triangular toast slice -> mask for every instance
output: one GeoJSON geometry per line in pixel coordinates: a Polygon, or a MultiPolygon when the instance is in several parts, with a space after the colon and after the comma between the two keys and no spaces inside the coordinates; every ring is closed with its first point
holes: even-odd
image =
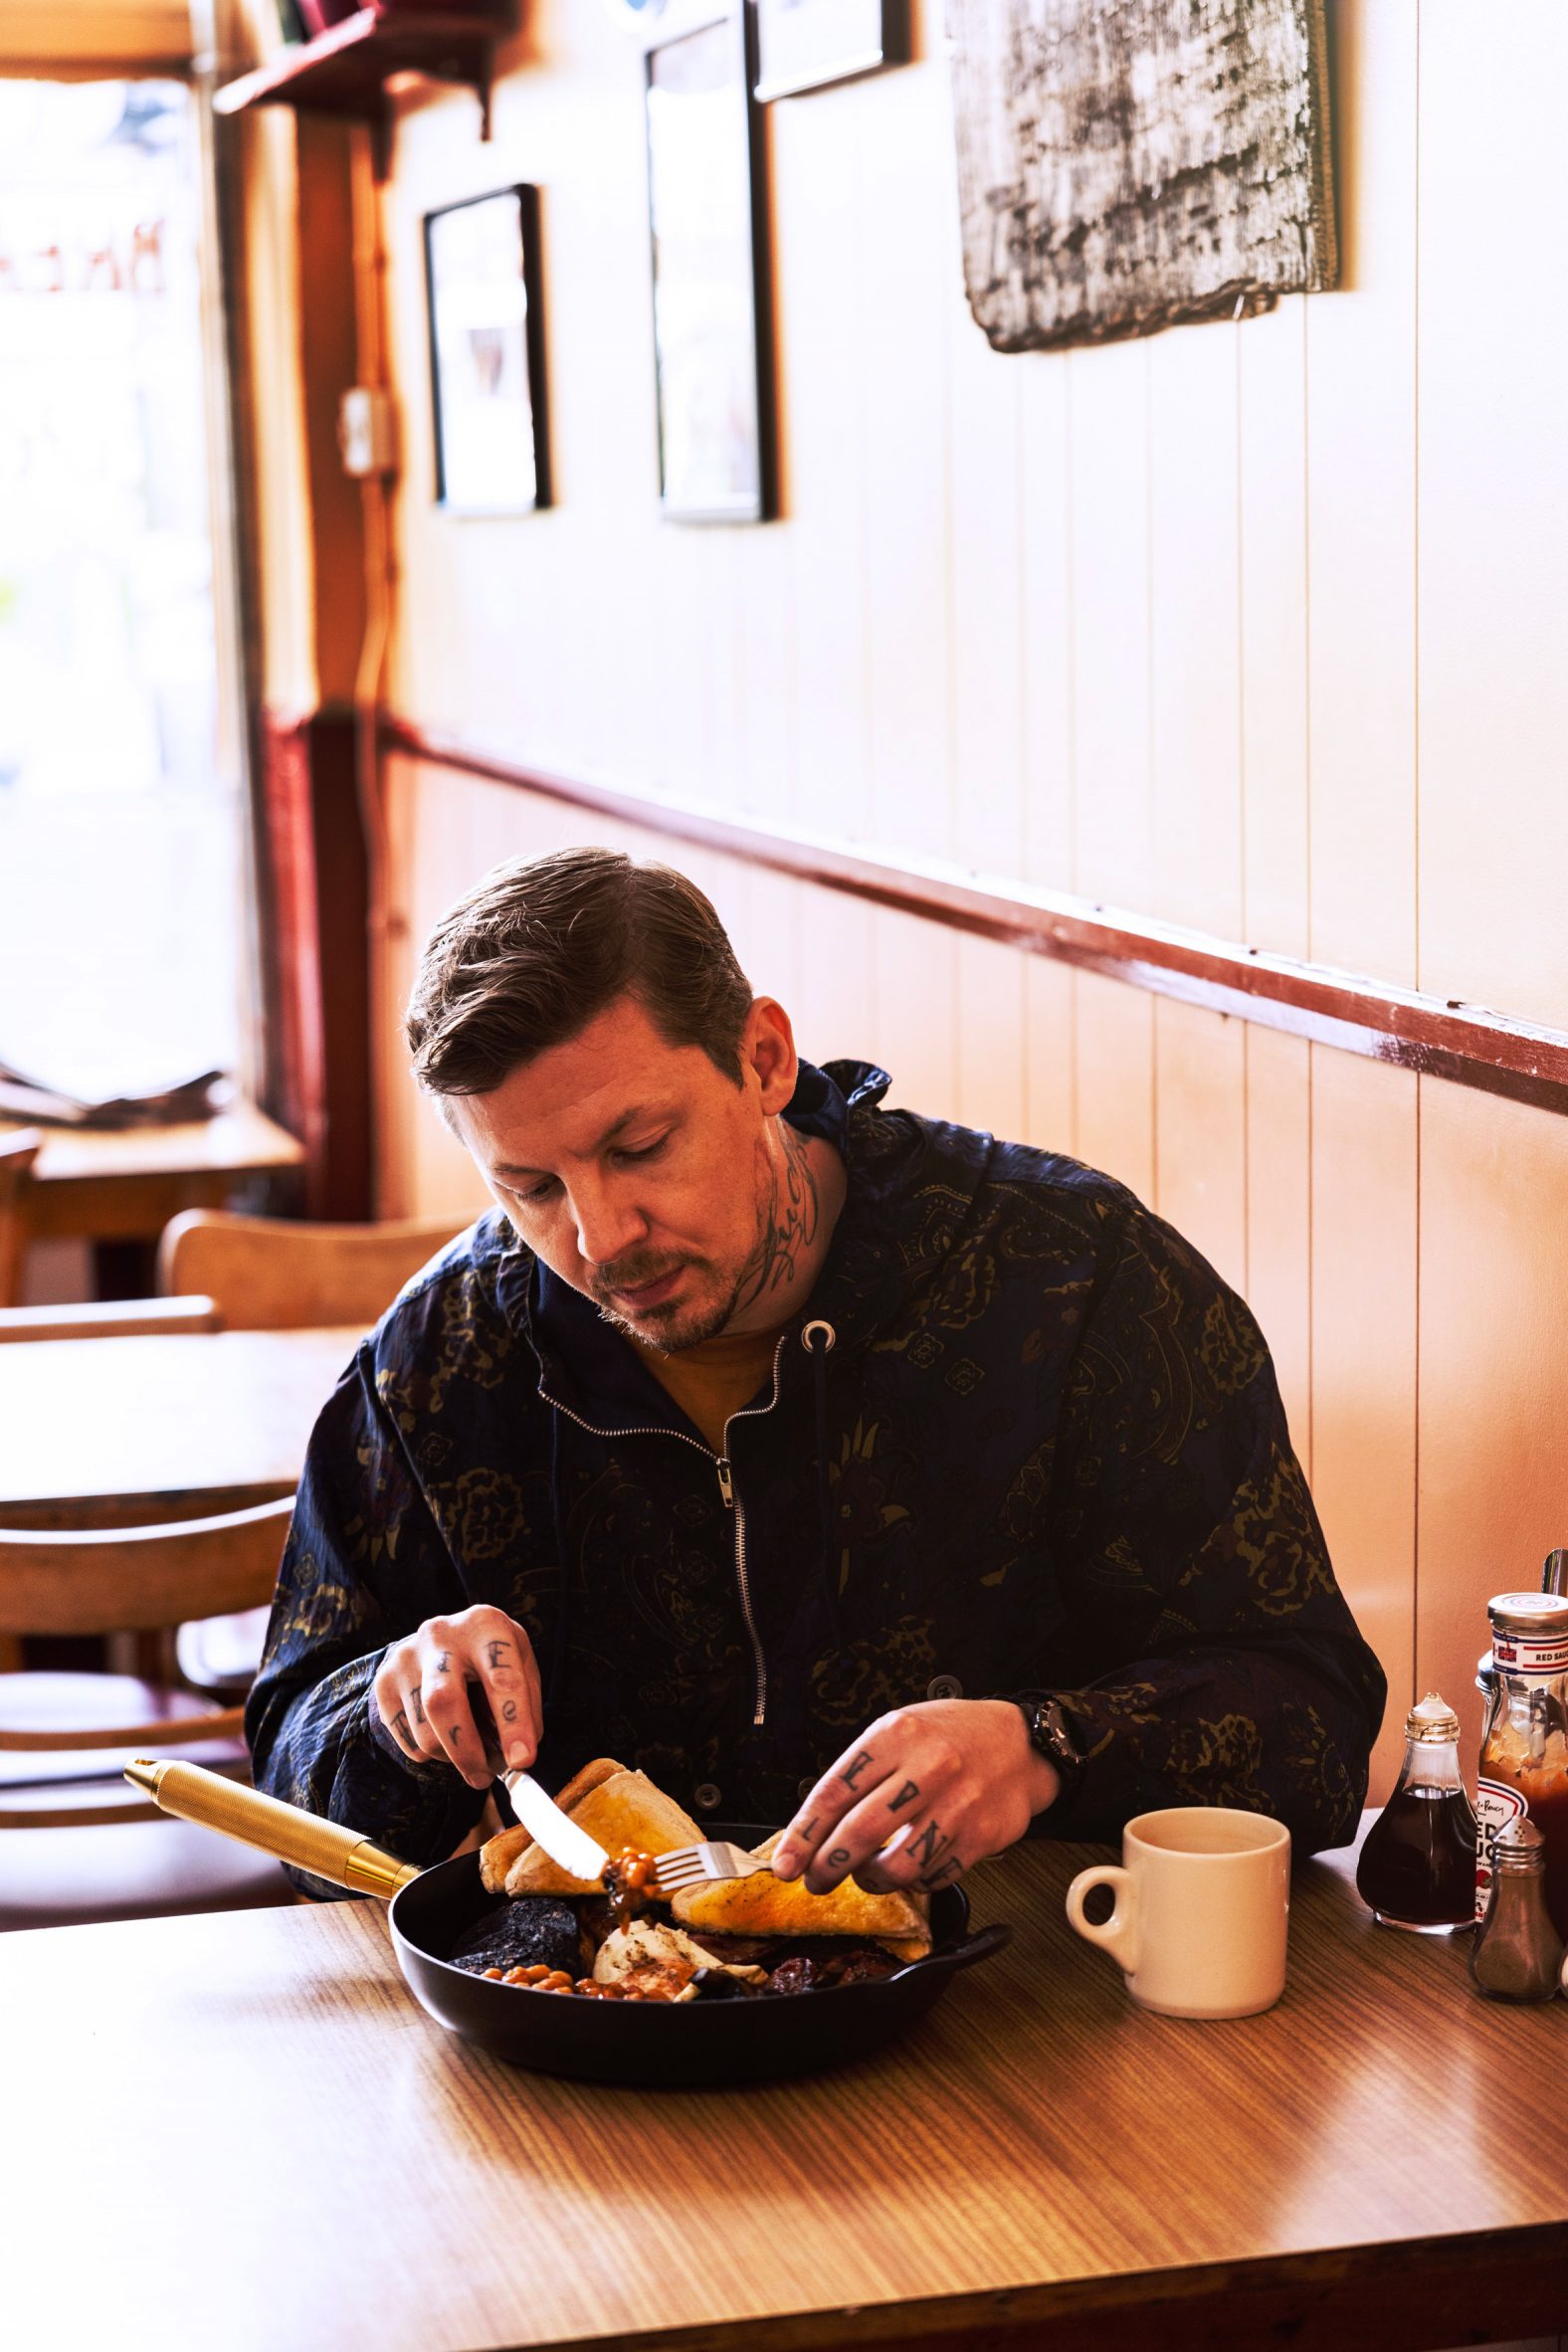
{"type": "MultiPolygon", "coordinates": [[[[524,1851],[533,1846],[532,1834],[518,1824],[491,1837],[481,1849],[481,1874],[486,1888],[494,1895],[506,1891],[506,1876],[524,1851]]],[[[599,1758],[585,1764],[557,1794],[555,1801],[568,1815],[593,1790],[627,1769],[615,1759],[599,1758]]]]}
{"type": "MultiPolygon", "coordinates": [[[[611,1856],[625,1846],[656,1856],[701,1842],[703,1832],[680,1807],[641,1772],[622,1769],[590,1788],[577,1802],[562,1809],[611,1856]]],[[[520,1853],[507,1871],[504,1884],[507,1895],[542,1894],[572,1897],[600,1893],[601,1885],[569,1875],[535,1841],[520,1853]]]]}
{"type": "MultiPolygon", "coordinates": [[[[919,1889],[873,1895],[848,1878],[829,1895],[814,1895],[801,1880],[782,1881],[768,1871],[737,1879],[716,1881],[682,1890],[671,1904],[676,1919],[690,1929],[747,1936],[852,1936],[882,1943],[903,1961],[922,1957],[931,1949],[927,1897],[919,1889]]],[[[781,1831],[751,1851],[760,1859],[770,1860],[781,1831]]]]}

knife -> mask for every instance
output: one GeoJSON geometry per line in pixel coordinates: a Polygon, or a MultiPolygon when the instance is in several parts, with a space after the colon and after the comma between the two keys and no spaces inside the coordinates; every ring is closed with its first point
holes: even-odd
{"type": "Polygon", "coordinates": [[[506,1769],[500,1751],[499,1734],[483,1684],[470,1677],[465,1688],[489,1763],[506,1787],[518,1820],[548,1856],[573,1876],[599,1887],[609,1859],[605,1851],[567,1816],[537,1781],[522,1769],[506,1769]]]}
{"type": "Polygon", "coordinates": [[[519,1821],[548,1856],[573,1876],[596,1887],[601,1883],[609,1858],[605,1851],[565,1813],[526,1771],[508,1770],[501,1777],[519,1821]]]}

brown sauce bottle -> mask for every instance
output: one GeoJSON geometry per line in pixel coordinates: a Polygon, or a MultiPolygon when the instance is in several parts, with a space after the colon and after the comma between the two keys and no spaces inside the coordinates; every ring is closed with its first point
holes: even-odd
{"type": "Polygon", "coordinates": [[[1445,1934],[1472,1924],[1474,1914],[1475,1818],[1461,1778],[1458,1758],[1459,1718],[1436,1693],[1430,1693],[1407,1715],[1404,1765],[1390,1801],[1366,1835],[1357,1865],[1355,1884],[1379,1924],[1430,1934],[1445,1934]]]}

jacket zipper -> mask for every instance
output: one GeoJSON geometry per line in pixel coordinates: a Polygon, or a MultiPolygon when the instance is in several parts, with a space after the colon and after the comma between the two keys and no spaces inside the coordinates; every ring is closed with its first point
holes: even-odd
{"type": "Polygon", "coordinates": [[[728,1453],[730,1428],[737,1419],[760,1416],[772,1410],[778,1399],[779,1368],[785,1342],[782,1337],[775,1346],[772,1393],[766,1406],[743,1409],[727,1418],[724,1427],[724,1454],[716,1460],[721,1494],[727,1507],[733,1510],[735,1523],[734,1553],[736,1578],[742,1612],[752,1647],[754,1666],[754,1728],[764,1726],[767,1691],[766,1662],[753,1612],[746,1555],[746,1524],[744,1506],[736,1491],[728,1453]]]}
{"type": "Polygon", "coordinates": [[[773,1364],[773,1389],[767,1405],[743,1409],[727,1418],[724,1428],[725,1453],[718,1455],[684,1432],[656,1426],[614,1430],[598,1429],[555,1399],[540,1382],[538,1393],[541,1399],[587,1433],[602,1439],[629,1436],[668,1436],[692,1446],[714,1463],[723,1504],[734,1514],[734,1553],[736,1581],[742,1614],[752,1649],[754,1667],[754,1727],[761,1727],[765,1720],[767,1677],[765,1658],[754,1617],[746,1556],[746,1527],[744,1507],[737,1494],[728,1453],[729,1430],[735,1420],[760,1416],[772,1410],[778,1399],[779,1368],[785,1343],[782,1337],[776,1346],[773,1364]]]}

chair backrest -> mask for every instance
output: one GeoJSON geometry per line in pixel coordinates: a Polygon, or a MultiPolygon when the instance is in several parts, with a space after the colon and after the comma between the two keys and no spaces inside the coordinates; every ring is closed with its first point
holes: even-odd
{"type": "Polygon", "coordinates": [[[22,1269],[28,1235],[27,1198],[34,1163],[44,1139],[37,1127],[0,1132],[0,1308],[13,1306],[20,1294],[22,1269]]]}
{"type": "Polygon", "coordinates": [[[165,1292],[202,1293],[212,1297],[227,1329],[264,1329],[356,1324],[368,1329],[425,1263],[472,1220],[458,1216],[390,1222],[377,1225],[313,1224],[196,1209],[175,1218],[164,1231],[159,1250],[159,1288],[165,1292]]]}
{"type": "Polygon", "coordinates": [[[0,1308],[0,1344],[46,1339],[177,1334],[221,1329],[221,1319],[211,1297],[199,1296],[99,1301],[41,1306],[0,1308]]]}
{"type": "Polygon", "coordinates": [[[211,1617],[257,1607],[272,1600],[294,1501],[290,1497],[217,1517],[118,1529],[44,1531],[0,1529],[0,1634],[81,1635],[147,1631],[172,1627],[185,1619],[211,1617]]]}

